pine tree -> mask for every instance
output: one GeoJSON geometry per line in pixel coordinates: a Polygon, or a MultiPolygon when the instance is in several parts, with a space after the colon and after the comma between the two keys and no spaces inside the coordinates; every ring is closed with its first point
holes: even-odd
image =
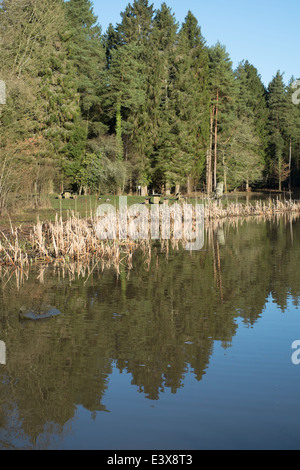
{"type": "Polygon", "coordinates": [[[257,69],[246,60],[240,63],[236,71],[236,76],[238,83],[239,90],[238,105],[242,112],[254,121],[254,124],[257,136],[261,139],[261,153],[264,159],[267,147],[267,124],[268,120],[267,97],[267,91],[262,82],[261,77],[258,73],[257,69]]]}
{"type": "Polygon", "coordinates": [[[265,94],[265,89],[258,74],[256,69],[247,61],[239,64],[236,73],[236,82],[237,86],[236,101],[236,119],[234,123],[234,129],[230,140],[231,144],[230,148],[231,154],[227,164],[228,176],[235,188],[245,182],[247,191],[250,189],[250,183],[256,183],[262,180],[265,161],[267,112],[265,94]]]}
{"type": "Polygon", "coordinates": [[[288,153],[288,160],[289,182],[289,189],[291,190],[296,180],[296,174],[297,164],[299,168],[300,158],[299,159],[300,151],[300,104],[295,104],[293,101],[293,97],[294,89],[293,84],[295,81],[293,76],[286,87],[287,111],[285,118],[285,152],[288,153]]]}
{"type": "Polygon", "coordinates": [[[207,64],[207,49],[199,26],[195,17],[189,12],[177,37],[176,46],[174,40],[172,53],[169,60],[169,82],[164,111],[165,115],[163,129],[165,130],[161,135],[161,143],[160,147],[161,161],[164,165],[164,174],[167,183],[175,185],[185,184],[189,193],[192,189],[192,178],[198,181],[204,166],[208,130],[207,125],[207,113],[209,101],[207,90],[208,69],[207,64]]]}
{"type": "Polygon", "coordinates": [[[41,105],[40,124],[42,133],[47,140],[51,149],[51,153],[56,162],[56,166],[59,171],[60,192],[64,190],[65,176],[70,177],[70,183],[75,182],[75,178],[80,165],[80,159],[85,145],[86,135],[82,136],[84,143],[74,136],[86,131],[82,123],[79,102],[80,96],[77,90],[76,81],[76,70],[73,65],[67,58],[68,57],[66,45],[62,37],[59,37],[55,49],[49,58],[47,65],[40,70],[40,81],[39,100],[41,105]],[[78,152],[78,145],[81,150],[78,152]]]}
{"type": "Polygon", "coordinates": [[[110,38],[115,38],[114,45],[108,43],[110,58],[108,75],[109,87],[106,96],[110,95],[110,108],[116,117],[117,109],[121,109],[118,119],[118,123],[122,122],[123,152],[125,160],[130,162],[133,171],[147,193],[146,187],[150,179],[149,162],[149,134],[147,130],[148,118],[145,106],[147,89],[147,78],[149,70],[149,57],[151,53],[149,46],[154,9],[153,5],[149,5],[148,0],[134,0],[133,5],[129,4],[121,14],[122,20],[117,26],[115,35],[110,29],[110,38]]]}
{"type": "Polygon", "coordinates": [[[278,181],[278,188],[281,192],[283,181],[287,179],[288,175],[287,169],[288,165],[284,154],[285,142],[285,130],[286,116],[288,109],[287,97],[285,90],[285,85],[283,79],[283,75],[278,71],[276,75],[273,78],[268,87],[268,99],[269,119],[268,123],[269,137],[269,169],[274,179],[278,181]]]}
{"type": "Polygon", "coordinates": [[[68,39],[66,43],[68,48],[68,60],[76,70],[76,75],[74,79],[79,96],[80,115],[77,117],[71,138],[68,142],[65,151],[68,162],[65,171],[81,191],[84,186],[80,180],[81,173],[80,169],[85,160],[85,153],[90,151],[90,141],[105,133],[107,129],[103,122],[102,117],[101,83],[106,63],[105,49],[100,27],[97,18],[94,14],[91,1],[89,0],[69,0],[65,5],[68,28],[65,34],[68,39]]]}
{"type": "Polygon", "coordinates": [[[149,5],[149,0],[134,0],[133,5],[129,4],[121,14],[122,22],[118,25],[117,30],[120,35],[122,43],[125,44],[135,43],[144,46],[148,44],[150,37],[153,16],[154,12],[153,5],[149,5]]]}
{"type": "Polygon", "coordinates": [[[68,34],[70,38],[68,42],[69,58],[77,69],[77,85],[80,96],[80,102],[83,118],[87,121],[92,121],[96,119],[98,108],[100,101],[98,94],[99,83],[101,76],[101,70],[106,66],[105,52],[101,29],[97,22],[97,18],[93,12],[92,4],[90,0],[70,0],[65,3],[66,9],[66,14],[69,25],[68,34]]]}
{"type": "Polygon", "coordinates": [[[2,3],[0,24],[2,28],[1,34],[3,41],[1,48],[1,56],[5,57],[5,61],[0,64],[2,77],[6,80],[8,92],[7,106],[3,109],[1,130],[6,137],[2,142],[6,142],[6,149],[3,148],[3,155],[14,147],[17,151],[19,164],[23,169],[23,190],[37,194],[40,198],[41,192],[52,190],[52,181],[60,166],[57,161],[61,149],[68,138],[68,129],[79,110],[76,103],[76,91],[69,76],[70,70],[67,64],[64,46],[62,37],[65,30],[64,8],[62,0],[23,0],[13,1],[7,0],[2,3]]]}
{"type": "Polygon", "coordinates": [[[255,126],[253,120],[248,118],[244,115],[240,115],[235,124],[234,134],[230,142],[230,157],[227,164],[228,165],[226,178],[226,182],[234,189],[246,184],[246,191],[250,191],[250,185],[261,181],[263,177],[264,161],[261,152],[261,140],[255,132],[255,126]]]}
{"type": "Polygon", "coordinates": [[[152,173],[152,180],[155,187],[160,188],[165,184],[168,186],[173,180],[170,173],[170,169],[174,147],[172,139],[170,120],[170,89],[172,82],[172,70],[171,65],[173,61],[178,27],[175,17],[170,8],[164,2],[158,10],[157,9],[153,22],[153,27],[150,40],[150,49],[151,53],[148,64],[147,81],[146,110],[147,121],[148,135],[152,137],[149,142],[148,153],[151,161],[152,173]]]}
{"type": "Polygon", "coordinates": [[[191,192],[191,180],[194,175],[196,182],[202,174],[205,167],[205,157],[209,133],[209,98],[208,81],[209,77],[208,60],[208,51],[197,20],[191,12],[189,11],[182,26],[179,36],[178,47],[181,55],[186,58],[184,66],[185,70],[182,76],[182,84],[184,84],[184,92],[182,96],[183,123],[187,137],[186,142],[186,157],[188,164],[186,167],[187,187],[188,194],[191,192]]]}
{"type": "MultiPolygon", "coordinates": [[[[208,194],[212,191],[212,187],[216,188],[218,172],[218,150],[220,143],[220,133],[223,140],[223,158],[226,152],[226,146],[229,142],[230,136],[232,131],[235,109],[235,105],[236,85],[234,75],[232,68],[232,63],[225,47],[219,43],[209,49],[209,69],[210,77],[209,81],[210,97],[210,136],[207,154],[206,185],[208,194]]],[[[227,166],[223,163],[223,170],[227,166]]],[[[225,178],[223,173],[222,178],[225,178]]]]}
{"type": "Polygon", "coordinates": [[[115,145],[116,149],[114,158],[119,161],[123,161],[126,165],[128,170],[129,163],[136,159],[135,146],[136,148],[136,135],[139,131],[138,124],[145,100],[144,78],[144,64],[140,59],[142,47],[136,44],[126,44],[111,50],[110,64],[105,73],[103,83],[102,98],[103,108],[106,114],[106,121],[110,130],[116,141],[115,145]]]}
{"type": "Polygon", "coordinates": [[[103,42],[105,50],[106,60],[106,67],[108,68],[110,67],[111,57],[111,51],[115,50],[115,49],[122,44],[121,36],[117,29],[115,29],[111,22],[108,27],[106,32],[103,37],[103,42]]]}

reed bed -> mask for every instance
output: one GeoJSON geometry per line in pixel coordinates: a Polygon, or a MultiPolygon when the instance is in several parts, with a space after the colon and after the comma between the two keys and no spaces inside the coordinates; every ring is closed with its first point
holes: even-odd
{"type": "Polygon", "coordinates": [[[205,205],[204,212],[204,219],[216,219],[228,217],[238,217],[257,216],[279,214],[290,212],[300,212],[300,201],[290,200],[283,200],[285,201],[271,200],[265,201],[259,200],[255,202],[255,204],[230,203],[226,206],[223,206],[220,201],[209,202],[209,204],[205,205]]]}
{"type": "MultiPolygon", "coordinates": [[[[101,263],[102,268],[113,266],[118,270],[121,264],[132,267],[133,254],[140,249],[146,256],[147,260],[151,259],[152,237],[149,229],[148,237],[133,239],[128,236],[124,239],[118,239],[119,227],[116,227],[116,236],[111,239],[100,239],[99,234],[99,217],[93,216],[83,218],[74,212],[70,212],[65,222],[57,215],[54,222],[43,223],[38,219],[29,232],[25,233],[22,228],[12,227],[9,234],[0,233],[0,264],[25,269],[34,264],[46,265],[53,264],[65,265],[76,262],[82,266],[101,263]]],[[[254,204],[231,203],[226,206],[219,201],[211,201],[204,206],[203,217],[206,224],[216,223],[228,219],[237,219],[251,216],[272,217],[284,214],[300,214],[300,201],[270,201],[258,201],[254,204]]],[[[187,242],[183,228],[184,218],[175,216],[171,209],[169,240],[160,234],[161,249],[167,252],[170,241],[173,248],[185,247],[187,242]],[[182,232],[182,236],[179,240],[175,234],[182,232]]],[[[108,219],[108,230],[119,218],[119,214],[116,210],[116,218],[108,219]]],[[[196,218],[194,210],[191,215],[193,231],[196,227],[196,218]]],[[[159,223],[161,224],[165,213],[161,211],[159,223]]],[[[128,224],[134,217],[127,214],[128,224]]],[[[149,228],[151,225],[151,213],[149,209],[149,228]]]]}

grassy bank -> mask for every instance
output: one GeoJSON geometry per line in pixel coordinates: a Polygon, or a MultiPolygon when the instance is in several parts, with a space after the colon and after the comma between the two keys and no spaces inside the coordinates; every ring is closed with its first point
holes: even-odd
{"type": "MultiPolygon", "coordinates": [[[[90,216],[91,212],[94,214],[99,204],[105,203],[107,199],[110,199],[109,203],[117,206],[119,200],[119,196],[105,195],[101,195],[101,200],[99,200],[99,196],[79,196],[75,199],[58,199],[56,195],[49,195],[47,202],[44,206],[33,208],[29,208],[25,207],[25,201],[20,198],[18,206],[13,210],[15,211],[3,214],[0,219],[0,229],[2,230],[10,227],[10,225],[31,225],[36,223],[38,218],[44,221],[54,221],[57,213],[64,220],[66,220],[70,211],[76,212],[82,217],[90,216]]],[[[132,196],[128,198],[128,205],[139,203],[145,200],[145,198],[132,196]]]]}
{"type": "MultiPolygon", "coordinates": [[[[33,208],[25,208],[26,202],[20,198],[18,206],[14,211],[1,215],[0,220],[0,230],[10,230],[11,223],[14,226],[19,225],[30,226],[36,223],[38,219],[44,221],[54,222],[57,214],[64,220],[67,220],[70,212],[75,212],[81,217],[87,217],[94,216],[99,205],[107,202],[113,205],[117,208],[119,207],[119,196],[109,195],[101,195],[100,201],[98,196],[79,196],[75,199],[58,199],[56,195],[49,195],[44,206],[33,208]]],[[[271,201],[272,204],[275,204],[277,197],[276,193],[269,193],[270,198],[264,197],[263,193],[259,194],[251,193],[247,195],[246,193],[234,193],[223,196],[221,203],[222,208],[226,209],[234,203],[240,204],[236,210],[242,212],[242,208],[248,204],[255,205],[257,201],[255,199],[261,196],[266,203],[271,201]]],[[[206,206],[215,205],[215,201],[197,195],[197,196],[184,199],[185,202],[193,204],[202,203],[206,206]]],[[[145,202],[145,197],[133,196],[127,196],[127,203],[129,207],[134,204],[139,204],[145,202]]],[[[175,197],[169,197],[169,203],[172,204],[176,202],[175,197]]],[[[289,200],[288,192],[286,199],[289,200]]]]}

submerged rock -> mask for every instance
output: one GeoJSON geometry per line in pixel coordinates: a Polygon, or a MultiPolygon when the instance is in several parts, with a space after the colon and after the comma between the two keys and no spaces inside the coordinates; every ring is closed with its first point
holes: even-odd
{"type": "Polygon", "coordinates": [[[31,308],[31,309],[24,306],[21,307],[19,312],[19,316],[21,319],[36,320],[50,318],[54,316],[59,315],[61,312],[57,309],[51,306],[47,305],[43,305],[38,308],[31,308]]]}

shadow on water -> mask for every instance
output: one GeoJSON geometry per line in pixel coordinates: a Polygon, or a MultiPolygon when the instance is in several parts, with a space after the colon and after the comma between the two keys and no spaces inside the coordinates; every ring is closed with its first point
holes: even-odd
{"type": "Polygon", "coordinates": [[[92,413],[111,411],[105,404],[105,396],[110,386],[111,375],[115,369],[131,376],[131,383],[147,400],[158,401],[168,389],[173,394],[184,388],[187,370],[199,384],[209,369],[215,342],[220,344],[224,351],[230,348],[239,323],[253,327],[262,316],[267,300],[271,296],[282,311],[286,309],[289,296],[298,305],[300,293],[298,272],[300,243],[300,219],[295,213],[266,219],[238,219],[208,224],[205,231],[205,245],[201,251],[188,252],[180,248],[154,243],[151,253],[135,253],[132,269],[122,265],[118,270],[97,265],[89,267],[72,264],[62,267],[41,267],[22,272],[1,267],[0,338],[6,345],[6,365],[0,365],[0,448],[46,448],[72,434],[71,423],[76,414],[76,408],[80,406],[92,413]],[[19,314],[22,305],[29,309],[41,304],[50,306],[60,313],[45,321],[22,321],[19,314]]]}

